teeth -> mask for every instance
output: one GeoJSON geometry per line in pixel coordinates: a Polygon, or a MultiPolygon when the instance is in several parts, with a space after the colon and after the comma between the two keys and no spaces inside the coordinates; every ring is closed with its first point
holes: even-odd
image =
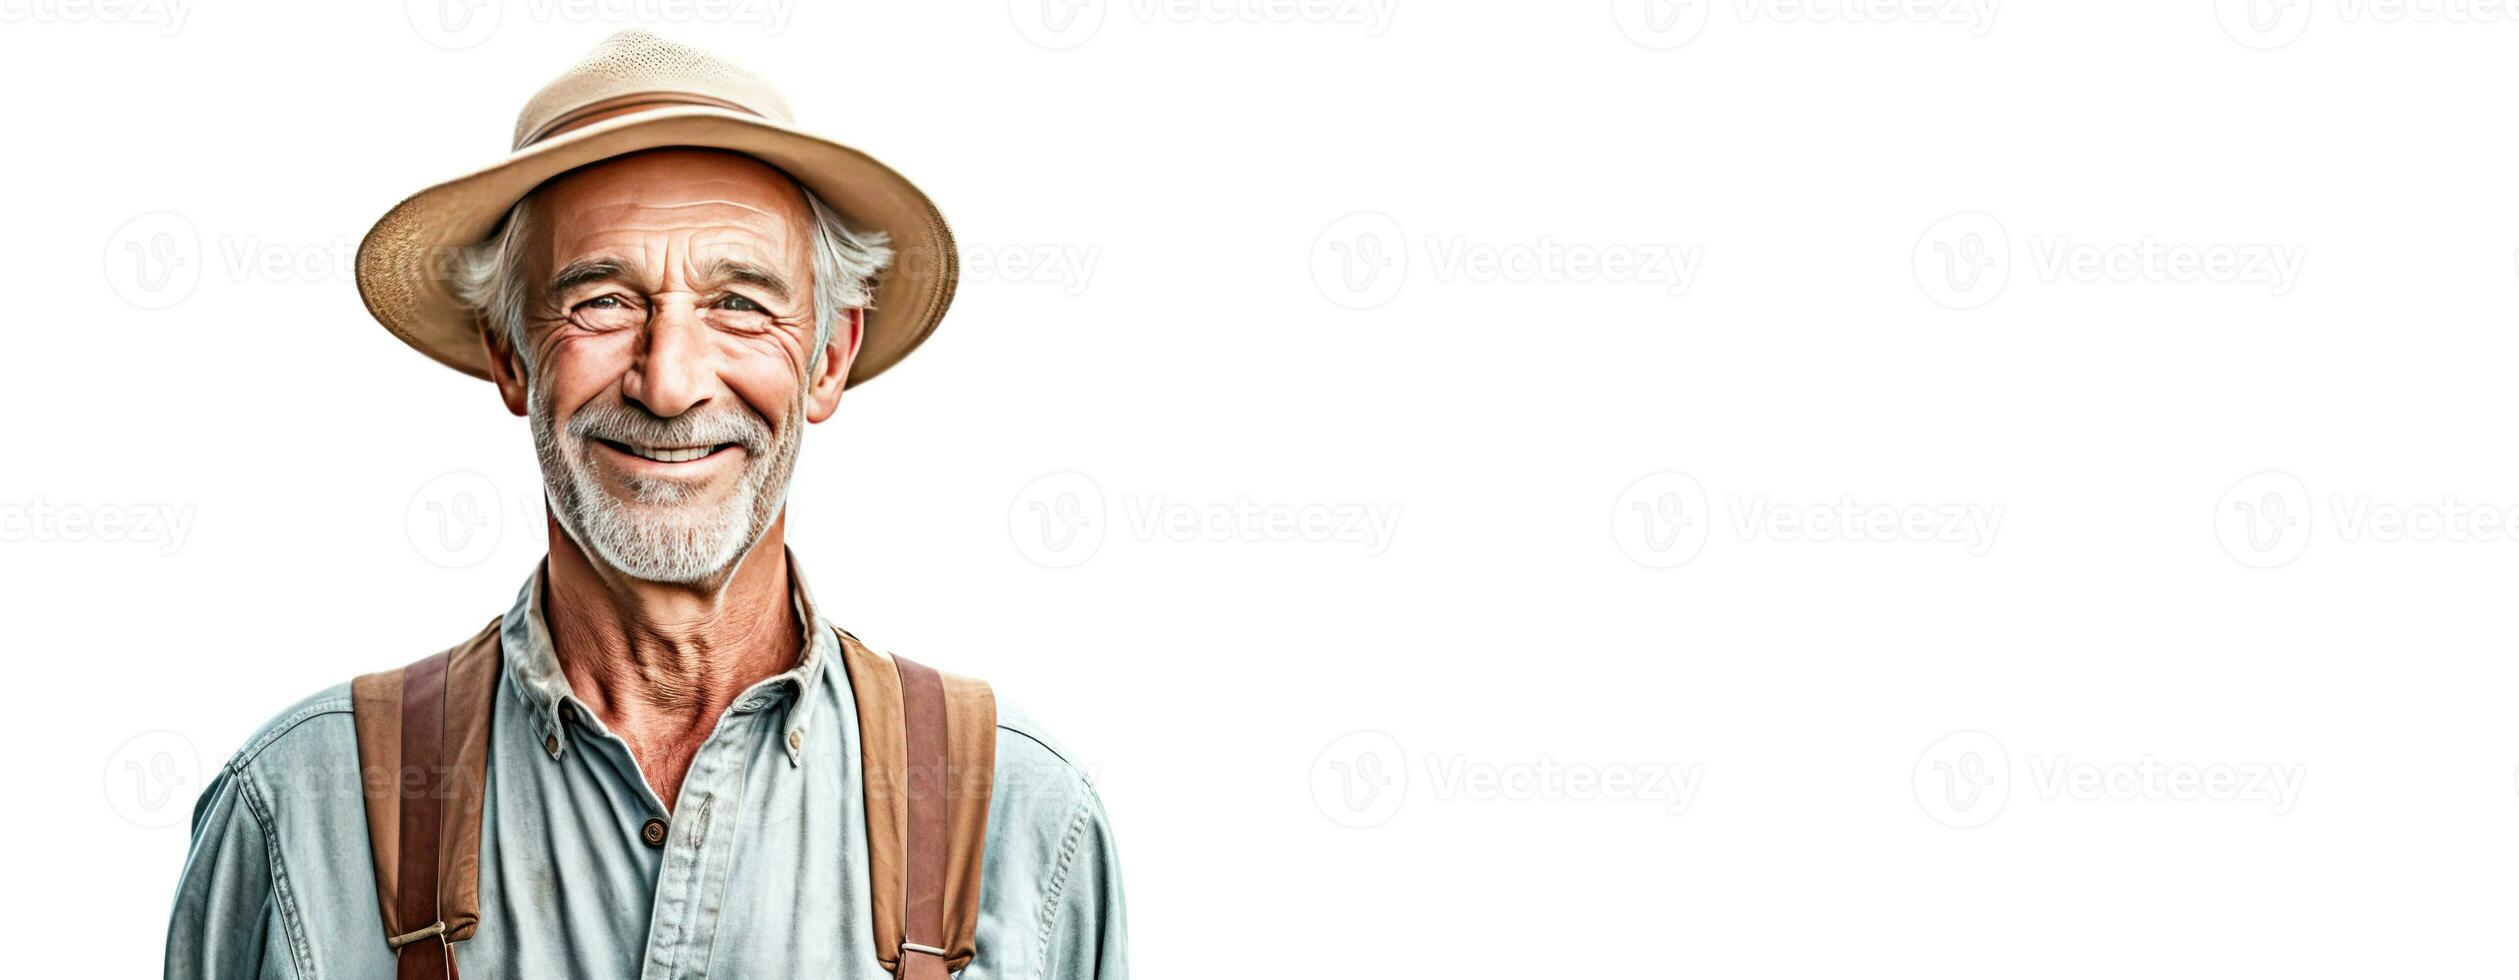
{"type": "Polygon", "coordinates": [[[713,451],[714,447],[697,447],[681,449],[668,449],[631,446],[631,451],[640,457],[661,462],[682,462],[700,459],[713,451]]]}

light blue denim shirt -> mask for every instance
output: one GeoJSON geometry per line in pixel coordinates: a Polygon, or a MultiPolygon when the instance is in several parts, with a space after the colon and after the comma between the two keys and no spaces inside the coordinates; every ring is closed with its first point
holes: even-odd
{"type": "MultiPolygon", "coordinates": [[[[560,670],[542,611],[540,571],[527,581],[501,625],[506,675],[494,710],[480,868],[481,921],[474,937],[453,946],[464,978],[884,978],[868,925],[869,887],[855,704],[832,625],[816,616],[800,573],[793,574],[798,621],[814,625],[797,666],[740,694],[694,757],[673,812],[668,815],[624,744],[576,697],[560,670]],[[648,820],[665,819],[670,832],[661,848],[641,841],[648,820]]],[[[166,977],[394,978],[378,908],[347,683],[312,696],[265,725],[218,773],[200,798],[166,948],[166,977]]],[[[1124,905],[1114,842],[1098,797],[1080,768],[1020,711],[1001,697],[994,786],[988,819],[976,957],[962,979],[1125,977],[1124,905]]]]}

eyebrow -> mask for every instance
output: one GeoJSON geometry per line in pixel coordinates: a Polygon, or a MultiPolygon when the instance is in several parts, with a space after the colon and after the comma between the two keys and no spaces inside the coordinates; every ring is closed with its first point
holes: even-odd
{"type": "Polygon", "coordinates": [[[577,260],[564,267],[554,275],[547,288],[550,295],[557,296],[579,286],[610,280],[625,278],[625,265],[618,260],[607,258],[577,260]]]}
{"type": "Polygon", "coordinates": [[[720,281],[752,285],[769,293],[777,300],[788,301],[792,299],[792,289],[787,279],[766,267],[746,261],[734,259],[719,259],[711,268],[712,276],[720,281]]]}

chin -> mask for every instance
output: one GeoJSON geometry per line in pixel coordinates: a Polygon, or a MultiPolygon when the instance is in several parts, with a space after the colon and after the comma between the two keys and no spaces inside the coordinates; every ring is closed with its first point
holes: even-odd
{"type": "Polygon", "coordinates": [[[674,584],[699,584],[719,579],[748,553],[762,530],[753,519],[750,495],[739,491],[716,500],[658,504],[613,494],[608,488],[601,493],[601,504],[570,516],[571,529],[582,546],[613,568],[637,580],[674,584]]]}

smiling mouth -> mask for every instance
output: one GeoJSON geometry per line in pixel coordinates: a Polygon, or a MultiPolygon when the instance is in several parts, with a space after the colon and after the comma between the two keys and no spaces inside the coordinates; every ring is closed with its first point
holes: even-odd
{"type": "Polygon", "coordinates": [[[697,461],[737,447],[732,443],[685,447],[659,447],[639,446],[610,440],[596,439],[599,443],[620,453],[660,463],[679,463],[697,461]]]}

